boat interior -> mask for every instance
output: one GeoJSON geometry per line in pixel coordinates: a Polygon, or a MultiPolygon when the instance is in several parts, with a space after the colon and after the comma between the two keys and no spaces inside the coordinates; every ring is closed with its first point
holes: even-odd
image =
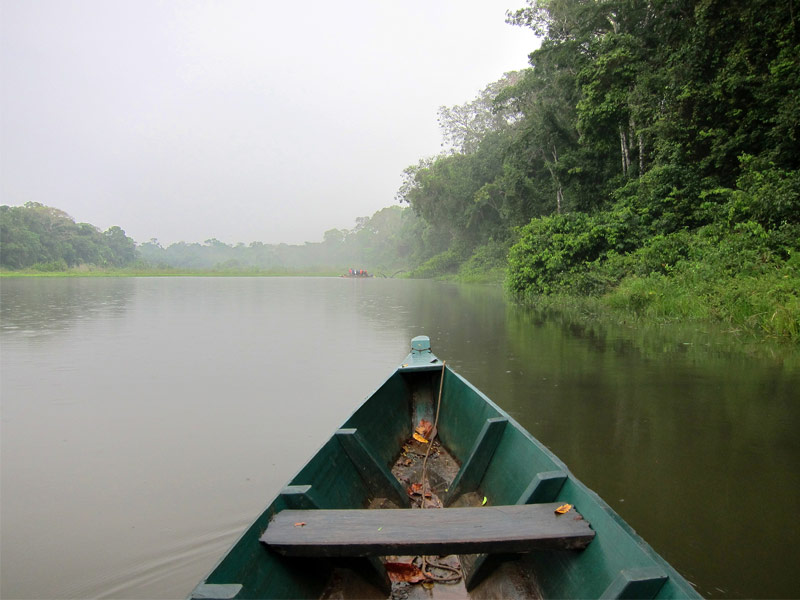
{"type": "Polygon", "coordinates": [[[411,598],[684,597],[669,568],[603,501],[571,475],[565,465],[471,384],[440,362],[424,345],[411,353],[404,364],[345,422],[289,483],[195,591],[192,598],[411,598]],[[493,515],[502,515],[505,525],[492,520],[493,515]]]}

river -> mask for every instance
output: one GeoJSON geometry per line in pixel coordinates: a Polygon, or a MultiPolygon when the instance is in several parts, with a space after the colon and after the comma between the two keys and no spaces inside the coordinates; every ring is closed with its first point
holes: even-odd
{"type": "Polygon", "coordinates": [[[498,288],[423,281],[320,278],[5,278],[0,281],[0,557],[1,598],[183,598],[314,451],[405,357],[412,336],[430,335],[434,352],[493,399],[562,459],[707,597],[798,597],[800,587],[793,576],[800,561],[795,519],[800,503],[800,360],[782,350],[741,351],[735,336],[692,326],[681,330],[575,321],[512,306],[498,288]]]}

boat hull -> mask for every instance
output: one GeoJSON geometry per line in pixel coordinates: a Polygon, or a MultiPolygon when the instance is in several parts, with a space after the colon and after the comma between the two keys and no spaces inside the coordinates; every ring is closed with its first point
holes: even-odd
{"type": "MultiPolygon", "coordinates": [[[[413,353],[345,422],[340,430],[326,442],[239,539],[194,593],[193,597],[268,598],[294,598],[347,597],[346,591],[331,595],[331,584],[340,565],[323,558],[295,558],[281,556],[258,541],[274,516],[285,509],[360,509],[370,507],[378,494],[389,499],[392,507],[402,503],[395,489],[363,466],[371,460],[375,471],[390,470],[406,450],[417,422],[437,419],[438,440],[456,460],[457,474],[438,489],[446,505],[457,506],[470,496],[489,506],[555,502],[573,505],[597,534],[584,551],[536,551],[511,556],[462,555],[464,593],[482,597],[529,597],[533,594],[545,598],[651,597],[658,598],[699,597],[693,587],[596,494],[579,481],[559,459],[501,409],[465,379],[442,364],[429,351],[413,353]],[[354,431],[366,458],[354,460],[353,441],[354,431]]],[[[362,575],[368,587],[371,574],[356,563],[356,577],[362,575]]],[[[378,595],[377,588],[359,588],[357,594],[378,595]]]]}

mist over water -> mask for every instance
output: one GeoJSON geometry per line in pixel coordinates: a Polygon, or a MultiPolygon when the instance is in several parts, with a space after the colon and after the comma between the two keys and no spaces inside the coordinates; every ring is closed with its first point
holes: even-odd
{"type": "Polygon", "coordinates": [[[777,505],[784,517],[800,509],[800,409],[797,402],[800,374],[795,362],[730,352],[728,340],[696,329],[672,338],[636,328],[579,325],[562,318],[550,318],[508,305],[499,289],[417,281],[304,278],[44,278],[2,280],[0,367],[2,470],[0,513],[3,598],[183,598],[301,465],[405,357],[412,336],[430,335],[434,352],[488,395],[555,452],[707,597],[776,597],[797,595],[790,566],[800,563],[790,527],[769,509],[777,505]],[[761,559],[764,547],[771,548],[770,561],[761,559]]]}

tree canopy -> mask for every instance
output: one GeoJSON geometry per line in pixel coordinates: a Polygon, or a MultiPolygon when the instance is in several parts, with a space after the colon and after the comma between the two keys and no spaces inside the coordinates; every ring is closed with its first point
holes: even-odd
{"type": "MultiPolygon", "coordinates": [[[[705,275],[715,281],[780,273],[780,279],[798,283],[797,264],[800,260],[800,51],[794,1],[779,3],[757,0],[527,0],[526,6],[506,14],[508,23],[533,29],[543,39],[540,47],[529,55],[530,68],[501,78],[466,105],[440,110],[440,122],[449,151],[408,168],[398,198],[408,203],[445,247],[431,248],[429,261],[442,273],[457,271],[489,247],[508,249],[508,285],[515,294],[605,294],[634,277],[664,276],[688,282],[692,269],[715,268],[705,275]],[[734,261],[737,246],[753,249],[734,261]]],[[[780,307],[800,305],[797,295],[775,293],[782,298],[780,307]]]]}
{"type": "Polygon", "coordinates": [[[114,226],[103,232],[93,225],[86,223],[77,223],[67,214],[59,209],[28,201],[24,206],[0,206],[0,265],[7,268],[16,269],[35,267],[41,270],[60,270],[85,264],[107,267],[122,267],[132,264],[137,258],[135,242],[118,226],[114,226]]]}

